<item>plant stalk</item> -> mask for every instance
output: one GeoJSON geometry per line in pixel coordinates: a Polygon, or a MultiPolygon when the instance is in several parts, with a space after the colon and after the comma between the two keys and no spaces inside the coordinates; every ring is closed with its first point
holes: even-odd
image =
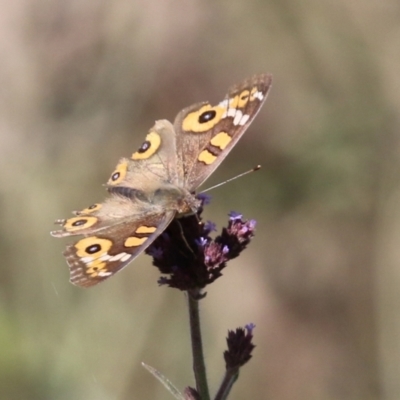
{"type": "Polygon", "coordinates": [[[201,295],[199,290],[187,291],[189,313],[190,327],[193,362],[193,367],[197,390],[200,396],[201,400],[210,400],[210,396],[206,374],[206,370],[204,358],[201,331],[200,327],[199,304],[199,300],[201,295]]]}
{"type": "Polygon", "coordinates": [[[234,383],[235,383],[238,378],[239,374],[239,368],[235,368],[226,371],[224,378],[219,389],[215,398],[215,400],[225,400],[227,399],[230,392],[234,383]]]}

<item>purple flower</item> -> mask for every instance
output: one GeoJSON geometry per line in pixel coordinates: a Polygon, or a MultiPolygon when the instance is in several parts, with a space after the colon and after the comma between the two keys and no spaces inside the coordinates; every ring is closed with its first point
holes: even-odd
{"type": "Polygon", "coordinates": [[[245,326],[247,332],[242,328],[238,328],[234,331],[228,331],[227,343],[228,349],[224,353],[224,357],[226,365],[227,370],[233,369],[237,369],[244,365],[250,360],[252,356],[252,352],[255,346],[252,342],[253,336],[254,324],[249,324],[245,326]]]}
{"type": "Polygon", "coordinates": [[[252,334],[252,332],[255,328],[257,326],[253,323],[248,323],[250,324],[246,324],[245,327],[245,328],[248,332],[248,333],[252,334]]]}
{"type": "MultiPolygon", "coordinates": [[[[255,220],[245,221],[240,213],[229,213],[228,226],[222,229],[221,233],[214,239],[210,237],[210,233],[215,230],[215,224],[211,222],[203,223],[201,219],[202,206],[197,213],[198,214],[174,219],[164,233],[158,237],[145,252],[153,257],[153,263],[164,277],[158,280],[160,285],[166,285],[186,291],[197,289],[202,289],[220,277],[228,261],[238,256],[246,247],[254,235],[255,220]]],[[[209,196],[200,195],[204,205],[209,196]]]]}
{"type": "Polygon", "coordinates": [[[204,225],[204,230],[208,232],[216,231],[217,229],[216,230],[216,225],[215,223],[211,221],[207,221],[204,225]]]}
{"type": "Polygon", "coordinates": [[[238,213],[234,211],[232,211],[228,214],[230,219],[231,220],[233,221],[237,219],[241,220],[242,218],[242,214],[238,213]]]}
{"type": "Polygon", "coordinates": [[[202,206],[203,206],[207,205],[211,203],[211,196],[207,194],[203,193],[199,193],[198,195],[197,193],[197,197],[201,202],[202,206]]]}
{"type": "Polygon", "coordinates": [[[208,242],[207,238],[201,237],[199,239],[195,239],[196,244],[201,247],[205,247],[208,242]]]}
{"type": "Polygon", "coordinates": [[[150,247],[147,252],[149,255],[156,259],[160,259],[161,258],[163,254],[163,250],[160,248],[155,247],[157,246],[150,246],[150,247]]]}

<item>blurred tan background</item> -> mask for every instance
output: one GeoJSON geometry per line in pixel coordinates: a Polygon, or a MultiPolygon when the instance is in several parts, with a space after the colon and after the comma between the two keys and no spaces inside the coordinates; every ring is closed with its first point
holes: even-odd
{"type": "Polygon", "coordinates": [[[256,324],[254,357],[242,371],[230,398],[287,400],[400,399],[400,175],[399,171],[400,41],[400,3],[396,0],[277,1],[247,0],[204,1],[187,0],[93,1],[69,0],[3,1],[0,17],[0,211],[1,215],[0,334],[0,399],[98,400],[159,399],[172,398],[140,364],[141,360],[159,369],[181,388],[193,384],[186,309],[183,293],[157,286],[158,273],[145,254],[110,281],[86,291],[68,283],[68,269],[61,254],[67,241],[50,238],[53,222],[106,197],[103,184],[121,156],[127,156],[139,146],[155,119],[172,118],[184,107],[201,100],[220,101],[230,85],[258,72],[272,72],[275,80],[269,99],[244,138],[205,186],[217,183],[260,163],[263,170],[213,191],[213,202],[203,216],[216,221],[220,229],[232,209],[258,221],[256,237],[241,257],[228,265],[223,277],[209,288],[201,307],[208,373],[213,394],[221,381],[224,365],[222,357],[227,330],[252,322],[256,324]]]}

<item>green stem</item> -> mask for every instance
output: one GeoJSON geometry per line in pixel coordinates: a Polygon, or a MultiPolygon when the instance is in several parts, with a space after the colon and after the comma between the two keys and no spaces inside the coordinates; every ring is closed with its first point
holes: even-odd
{"type": "Polygon", "coordinates": [[[199,306],[199,300],[201,296],[199,289],[187,292],[190,324],[191,339],[193,360],[193,367],[197,390],[200,396],[201,400],[210,400],[204,357],[200,325],[199,306]]]}

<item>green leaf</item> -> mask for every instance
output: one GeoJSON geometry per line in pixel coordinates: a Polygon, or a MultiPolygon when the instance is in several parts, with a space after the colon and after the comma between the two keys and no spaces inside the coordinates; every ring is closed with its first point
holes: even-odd
{"type": "Polygon", "coordinates": [[[175,398],[179,400],[185,400],[185,398],[181,392],[174,386],[172,382],[159,372],[159,371],[152,367],[142,362],[142,366],[147,369],[150,373],[160,381],[175,398]]]}

